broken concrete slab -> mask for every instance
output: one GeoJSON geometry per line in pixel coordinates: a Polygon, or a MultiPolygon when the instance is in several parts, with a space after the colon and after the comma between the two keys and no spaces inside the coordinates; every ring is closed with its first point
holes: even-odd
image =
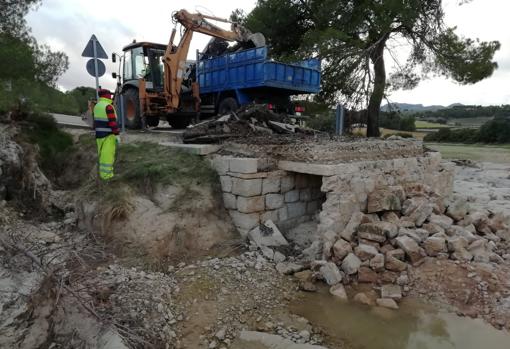
{"type": "Polygon", "coordinates": [[[354,253],[349,253],[344,259],[341,266],[342,269],[347,275],[351,275],[357,273],[360,267],[362,262],[361,261],[354,253]]]}
{"type": "Polygon", "coordinates": [[[398,300],[402,298],[402,294],[401,287],[398,285],[390,284],[386,284],[381,287],[381,298],[388,298],[396,300],[398,300]]]}
{"type": "Polygon", "coordinates": [[[320,272],[327,284],[331,286],[337,284],[341,282],[343,278],[342,274],[338,268],[335,263],[329,262],[328,262],[320,268],[320,272]]]}
{"type": "Polygon", "coordinates": [[[339,283],[330,287],[329,292],[332,295],[341,300],[347,301],[349,299],[348,298],[344,285],[339,283]]]}
{"type": "Polygon", "coordinates": [[[381,307],[397,310],[399,307],[397,303],[393,299],[389,298],[379,298],[376,300],[376,304],[381,307]]]}
{"type": "Polygon", "coordinates": [[[385,242],[387,238],[392,238],[396,236],[398,232],[397,226],[395,224],[387,222],[376,222],[374,223],[365,223],[360,225],[358,229],[358,236],[361,238],[381,243],[385,242]]]}
{"type": "Polygon", "coordinates": [[[411,238],[407,236],[400,236],[396,238],[397,245],[403,250],[404,250],[406,254],[409,258],[412,264],[416,263],[422,259],[426,254],[424,250],[420,247],[416,241],[411,238]]]}
{"type": "Polygon", "coordinates": [[[316,164],[300,162],[288,161],[278,161],[278,168],[282,170],[300,173],[310,174],[324,176],[332,176],[338,173],[340,170],[341,165],[316,164]]]}
{"type": "Polygon", "coordinates": [[[386,211],[401,211],[401,201],[398,194],[393,192],[388,188],[382,188],[374,191],[368,194],[367,211],[369,213],[374,213],[386,211]]]}
{"type": "Polygon", "coordinates": [[[167,142],[159,142],[159,145],[187,152],[192,154],[201,155],[207,155],[215,153],[222,147],[218,145],[208,144],[187,144],[167,142]]]}
{"type": "Polygon", "coordinates": [[[252,241],[258,246],[261,247],[263,246],[268,247],[281,246],[288,245],[287,241],[275,224],[271,221],[266,221],[265,223],[261,224],[253,229],[248,233],[248,238],[252,241]]]}
{"type": "Polygon", "coordinates": [[[374,246],[360,243],[355,249],[355,255],[359,257],[362,261],[370,260],[371,259],[378,254],[378,251],[374,246]]]}
{"type": "Polygon", "coordinates": [[[333,254],[336,260],[340,261],[344,259],[347,255],[353,251],[352,247],[350,243],[342,239],[338,239],[333,246],[333,254]]]}

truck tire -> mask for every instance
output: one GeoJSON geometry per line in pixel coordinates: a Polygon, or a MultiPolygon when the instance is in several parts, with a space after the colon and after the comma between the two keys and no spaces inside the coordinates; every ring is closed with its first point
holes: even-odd
{"type": "Polygon", "coordinates": [[[152,117],[147,117],[147,126],[152,127],[157,127],[159,124],[160,118],[157,116],[150,116],[152,117]]]}
{"type": "Polygon", "coordinates": [[[187,117],[177,116],[167,116],[167,121],[170,125],[173,128],[178,129],[182,129],[187,127],[191,122],[191,118],[187,117]]]}
{"type": "Polygon", "coordinates": [[[138,89],[134,88],[129,88],[123,93],[124,103],[124,110],[126,126],[129,129],[139,129],[142,127],[142,123],[140,109],[140,105],[138,89]]]}
{"type": "Polygon", "coordinates": [[[220,102],[218,109],[218,115],[222,116],[236,111],[239,107],[239,106],[236,99],[232,97],[227,97],[220,102]]]}

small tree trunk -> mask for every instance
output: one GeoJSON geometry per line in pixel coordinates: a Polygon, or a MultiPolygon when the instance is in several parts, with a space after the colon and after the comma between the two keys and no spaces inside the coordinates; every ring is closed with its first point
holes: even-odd
{"type": "Polygon", "coordinates": [[[372,93],[370,97],[367,113],[367,137],[380,137],[379,124],[379,117],[380,109],[386,86],[386,75],[384,57],[384,51],[386,40],[382,40],[376,47],[370,57],[374,67],[374,85],[372,93]]]}

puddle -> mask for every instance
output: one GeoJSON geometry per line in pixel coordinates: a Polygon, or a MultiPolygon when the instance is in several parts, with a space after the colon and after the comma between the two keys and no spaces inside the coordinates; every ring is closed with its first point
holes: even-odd
{"type": "Polygon", "coordinates": [[[437,311],[411,300],[404,300],[399,311],[342,302],[331,297],[325,289],[320,292],[305,294],[300,300],[291,305],[291,311],[308,319],[315,325],[320,327],[332,338],[333,342],[344,342],[349,349],[479,349],[483,348],[492,349],[510,349],[510,333],[497,330],[480,320],[462,317],[449,313],[437,311]]]}

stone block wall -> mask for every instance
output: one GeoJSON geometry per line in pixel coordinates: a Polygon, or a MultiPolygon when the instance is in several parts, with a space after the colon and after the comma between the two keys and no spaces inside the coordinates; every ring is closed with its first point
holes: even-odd
{"type": "Polygon", "coordinates": [[[446,200],[451,196],[453,188],[454,169],[452,164],[441,162],[441,155],[437,152],[432,152],[420,157],[402,158],[390,160],[367,161],[344,164],[341,168],[337,168],[339,175],[327,176],[323,177],[322,191],[326,193],[326,200],[323,205],[320,215],[319,233],[326,244],[331,240],[335,240],[338,233],[345,229],[351,217],[358,212],[367,212],[367,195],[377,189],[388,187],[405,186],[420,184],[428,186],[433,191],[439,194],[446,200]]]}
{"type": "Polygon", "coordinates": [[[325,243],[336,238],[338,232],[344,230],[351,217],[358,212],[367,212],[367,199],[369,194],[379,188],[420,184],[426,185],[446,199],[452,194],[454,172],[451,164],[442,163],[440,153],[430,152],[421,156],[381,160],[372,160],[327,164],[277,162],[271,159],[241,158],[225,156],[218,156],[212,159],[213,166],[219,174],[223,193],[224,203],[240,233],[244,236],[247,232],[266,220],[271,220],[281,229],[285,231],[301,223],[312,219],[320,211],[318,233],[325,243]]]}
{"type": "Polygon", "coordinates": [[[318,176],[294,173],[275,169],[277,164],[267,159],[245,158],[240,158],[225,156],[218,156],[212,159],[213,166],[219,174],[223,195],[224,203],[241,235],[244,235],[259,224],[271,219],[281,230],[287,230],[301,223],[312,219],[314,215],[318,213],[326,196],[321,192],[322,178],[318,176]]]}

